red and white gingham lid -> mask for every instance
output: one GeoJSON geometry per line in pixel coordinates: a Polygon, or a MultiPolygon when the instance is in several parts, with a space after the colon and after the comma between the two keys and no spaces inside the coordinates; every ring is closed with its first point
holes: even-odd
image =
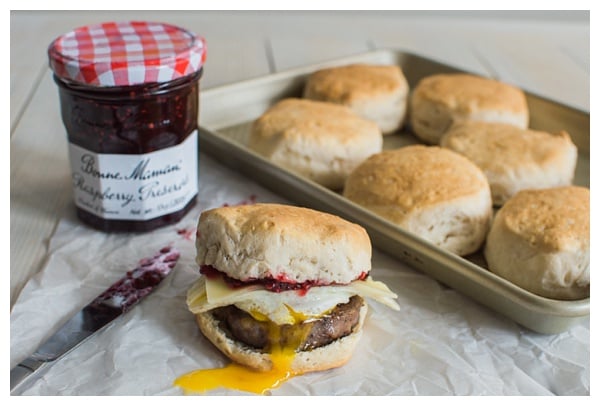
{"type": "Polygon", "coordinates": [[[182,28],[163,23],[132,21],[130,22],[110,22],[82,27],[61,36],[52,42],[48,49],[50,67],[58,77],[93,86],[127,86],[145,83],[163,83],[200,71],[206,59],[206,48],[204,39],[182,28]]]}

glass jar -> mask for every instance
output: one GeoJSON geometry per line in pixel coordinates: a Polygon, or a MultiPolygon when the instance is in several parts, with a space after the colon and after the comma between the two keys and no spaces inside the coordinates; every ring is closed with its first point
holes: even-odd
{"type": "Polygon", "coordinates": [[[126,22],[122,23],[106,23],[79,28],[58,38],[49,47],[50,64],[58,87],[62,119],[68,135],[74,199],[78,216],[83,222],[103,231],[147,231],[179,221],[195,205],[198,188],[198,147],[197,132],[199,104],[199,82],[206,53],[204,40],[181,28],[161,23],[126,22]]]}

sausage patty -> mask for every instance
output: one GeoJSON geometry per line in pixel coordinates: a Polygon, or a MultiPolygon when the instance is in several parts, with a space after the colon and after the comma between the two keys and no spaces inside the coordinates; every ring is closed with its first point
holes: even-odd
{"type": "Polygon", "coordinates": [[[284,347],[293,346],[300,351],[306,351],[323,346],[352,333],[354,327],[358,325],[360,317],[360,310],[363,304],[363,299],[359,296],[352,296],[347,303],[339,304],[330,312],[319,319],[306,321],[298,324],[290,324],[278,325],[270,321],[260,321],[255,319],[249,314],[233,305],[223,307],[212,310],[213,317],[219,321],[219,326],[232,338],[253,348],[265,351],[269,351],[275,344],[284,347]]]}

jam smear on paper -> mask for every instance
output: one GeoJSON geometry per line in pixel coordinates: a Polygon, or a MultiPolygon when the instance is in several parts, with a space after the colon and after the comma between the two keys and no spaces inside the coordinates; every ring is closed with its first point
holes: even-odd
{"type": "Polygon", "coordinates": [[[186,240],[193,241],[193,238],[196,233],[196,229],[197,228],[194,227],[190,228],[184,228],[178,229],[176,230],[177,234],[181,236],[182,238],[186,240]]]}

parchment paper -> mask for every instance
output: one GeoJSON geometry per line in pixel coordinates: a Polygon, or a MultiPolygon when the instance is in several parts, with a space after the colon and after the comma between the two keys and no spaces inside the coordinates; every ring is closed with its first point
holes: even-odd
{"type": "MultiPolygon", "coordinates": [[[[11,312],[11,368],[35,350],[37,346],[65,321],[144,258],[150,256],[167,244],[172,244],[182,252],[178,264],[157,290],[126,314],[52,365],[41,378],[21,394],[28,395],[181,395],[182,391],[171,383],[179,376],[196,369],[222,366],[229,362],[200,333],[185,303],[186,290],[199,276],[195,261],[194,234],[197,218],[202,210],[218,206],[259,202],[287,202],[241,175],[224,168],[208,156],[200,155],[200,189],[197,207],[178,224],[145,234],[107,234],[87,228],[75,218],[74,207],[70,206],[51,240],[47,264],[24,288],[11,312]]],[[[295,377],[274,391],[274,395],[590,395],[590,322],[585,321],[558,335],[540,335],[526,329],[397,261],[374,250],[372,277],[384,282],[399,295],[400,313],[372,301],[360,346],[348,364],[338,369],[295,377]]],[[[247,395],[240,392],[217,390],[207,395],[247,395]]]]}

